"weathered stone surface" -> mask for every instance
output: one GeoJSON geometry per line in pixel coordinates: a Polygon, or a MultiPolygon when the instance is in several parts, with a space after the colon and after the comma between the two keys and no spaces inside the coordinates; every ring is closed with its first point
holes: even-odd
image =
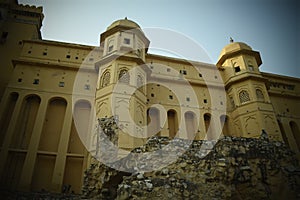
{"type": "Polygon", "coordinates": [[[3,200],[33,200],[31,199],[38,200],[78,200],[82,199],[82,196],[80,195],[59,193],[51,193],[46,191],[36,192],[26,192],[14,191],[0,190],[0,199],[3,200]]]}
{"type": "MultiPolygon", "coordinates": [[[[131,174],[117,171],[95,162],[91,167],[86,174],[84,190],[84,196],[104,199],[115,198],[119,200],[124,199],[194,199],[293,199],[300,198],[300,168],[294,154],[283,143],[276,141],[269,141],[264,138],[260,139],[226,137],[218,141],[193,141],[185,153],[179,156],[175,162],[156,171],[141,173],[141,171],[148,169],[149,166],[143,165],[138,166],[137,158],[130,154],[125,158],[116,164],[124,164],[127,171],[131,171],[131,174]],[[205,157],[201,157],[207,152],[209,152],[205,157]],[[106,193],[102,194],[105,187],[106,193]],[[117,176],[118,180],[113,183],[117,176]]],[[[132,151],[136,153],[154,152],[168,145],[172,141],[168,138],[162,137],[153,137],[148,140],[148,143],[132,151]]],[[[186,148],[187,143],[182,139],[175,139],[177,149],[186,148]]],[[[158,152],[156,156],[140,158],[155,165],[156,160],[160,155],[158,152]]]]}

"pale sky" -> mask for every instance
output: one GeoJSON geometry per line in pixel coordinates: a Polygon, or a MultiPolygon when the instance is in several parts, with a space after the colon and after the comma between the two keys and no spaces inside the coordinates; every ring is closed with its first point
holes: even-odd
{"type": "Polygon", "coordinates": [[[39,6],[43,6],[45,17],[43,22],[42,33],[43,39],[98,46],[99,42],[100,33],[104,32],[113,21],[127,17],[136,22],[143,28],[156,27],[173,30],[182,34],[190,38],[196,42],[206,50],[214,65],[217,61],[218,57],[222,48],[228,44],[231,36],[236,42],[245,42],[255,50],[260,52],[263,63],[260,69],[261,71],[297,77],[300,77],[300,1],[295,0],[184,0],[117,0],[19,0],[19,3],[39,6]]]}

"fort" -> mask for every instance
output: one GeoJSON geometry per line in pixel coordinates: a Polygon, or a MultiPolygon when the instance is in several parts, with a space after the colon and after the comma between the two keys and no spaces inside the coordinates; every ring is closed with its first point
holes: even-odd
{"type": "Polygon", "coordinates": [[[1,189],[38,192],[44,190],[56,193],[62,192],[62,188],[70,186],[69,190],[76,194],[81,194],[84,178],[84,172],[88,169],[102,147],[96,129],[99,120],[113,118],[118,127],[112,132],[116,137],[112,136],[115,146],[122,150],[116,158],[124,157],[131,151],[144,145],[150,137],[201,141],[206,140],[215,140],[226,137],[258,139],[264,129],[271,142],[283,143],[299,157],[300,137],[300,116],[298,111],[300,106],[300,79],[260,71],[261,60],[260,53],[245,43],[232,41],[221,50],[220,56],[216,64],[212,64],[148,53],[151,41],[137,23],[126,18],[115,21],[100,36],[100,46],[91,46],[44,40],[40,31],[44,15],[41,7],[20,5],[15,0],[0,0],[0,54],[1,58],[0,77],[0,171],[1,189]]]}

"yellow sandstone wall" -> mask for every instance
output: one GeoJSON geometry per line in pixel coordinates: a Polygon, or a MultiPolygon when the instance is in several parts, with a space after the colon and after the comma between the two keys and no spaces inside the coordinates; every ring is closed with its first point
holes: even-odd
{"type": "Polygon", "coordinates": [[[114,22],[101,36],[101,45],[96,47],[42,40],[39,32],[43,16],[41,8],[22,6],[0,1],[1,12],[6,18],[1,21],[0,31],[2,35],[0,47],[1,64],[0,79],[0,94],[1,98],[0,111],[0,171],[2,188],[30,191],[48,190],[54,192],[61,192],[63,186],[71,185],[71,192],[80,193],[84,171],[89,164],[89,157],[96,152],[97,139],[95,131],[96,118],[110,117],[116,113],[120,115],[124,113],[124,109],[129,111],[129,118],[119,116],[118,147],[129,150],[143,144],[147,138],[153,135],[194,139],[217,139],[225,135],[241,137],[258,138],[263,128],[272,140],[284,140],[299,156],[300,138],[300,116],[299,111],[300,103],[300,79],[260,72],[259,67],[262,63],[259,52],[255,51],[245,43],[237,42],[230,43],[221,52],[219,60],[216,65],[150,54],[146,51],[150,42],[135,22],[125,19],[114,22]],[[18,10],[23,10],[22,14],[12,15],[18,10]],[[146,137],[137,137],[146,131],[146,137]],[[134,27],[136,31],[127,31],[134,27]],[[9,15],[8,10],[12,11],[9,15]]]}

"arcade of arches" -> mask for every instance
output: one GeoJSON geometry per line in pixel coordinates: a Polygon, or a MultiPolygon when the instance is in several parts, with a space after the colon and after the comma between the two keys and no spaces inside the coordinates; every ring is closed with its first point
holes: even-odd
{"type": "MultiPolygon", "coordinates": [[[[171,109],[167,111],[167,119],[165,123],[160,119],[162,119],[160,110],[153,107],[147,110],[147,116],[148,132],[149,136],[156,135],[160,136],[164,136],[172,138],[177,137],[183,137],[179,135],[180,133],[180,118],[175,110],[171,109]],[[162,132],[163,130],[167,130],[163,133],[162,132]]],[[[209,134],[209,129],[216,130],[216,129],[211,121],[211,115],[207,113],[203,115],[203,118],[200,119],[197,118],[196,114],[190,111],[184,112],[184,122],[182,122],[185,130],[184,132],[187,139],[203,139],[209,134]],[[203,124],[206,126],[201,128],[199,124],[203,124]],[[200,122],[201,119],[203,120],[203,123],[200,122]],[[203,130],[202,134],[200,130],[203,130]],[[201,138],[200,133],[203,137],[201,138]]],[[[228,116],[224,115],[220,115],[220,121],[219,125],[221,129],[220,138],[223,134],[225,136],[229,136],[230,134],[229,126],[228,121],[229,121],[228,116]]]]}
{"type": "Polygon", "coordinates": [[[73,117],[71,107],[67,100],[61,97],[55,97],[48,100],[42,98],[38,95],[32,94],[21,97],[16,91],[9,95],[5,112],[7,117],[5,123],[1,123],[1,129],[4,133],[12,131],[12,138],[5,137],[2,133],[1,142],[3,148],[4,143],[9,143],[7,157],[4,169],[6,173],[1,179],[1,187],[9,189],[18,187],[22,182],[31,181],[30,190],[35,191],[39,191],[45,188],[49,188],[55,173],[63,173],[62,181],[63,185],[72,185],[71,190],[78,194],[81,190],[82,180],[86,158],[86,149],[83,145],[78,132],[87,132],[89,125],[91,113],[91,103],[85,100],[79,100],[74,104],[73,117]],[[31,172],[30,176],[25,176],[23,171],[31,172]],[[65,123],[71,120],[70,127],[65,123]],[[15,118],[17,126],[13,126],[14,120],[15,118]],[[64,148],[64,154],[57,154],[63,150],[64,148]],[[79,176],[74,176],[74,174],[79,174],[79,176]],[[33,146],[36,150],[32,151],[33,146]],[[38,142],[35,138],[39,138],[38,142]],[[65,142],[66,137],[68,142],[65,142]],[[47,105],[44,107],[40,106],[47,105]]]}

